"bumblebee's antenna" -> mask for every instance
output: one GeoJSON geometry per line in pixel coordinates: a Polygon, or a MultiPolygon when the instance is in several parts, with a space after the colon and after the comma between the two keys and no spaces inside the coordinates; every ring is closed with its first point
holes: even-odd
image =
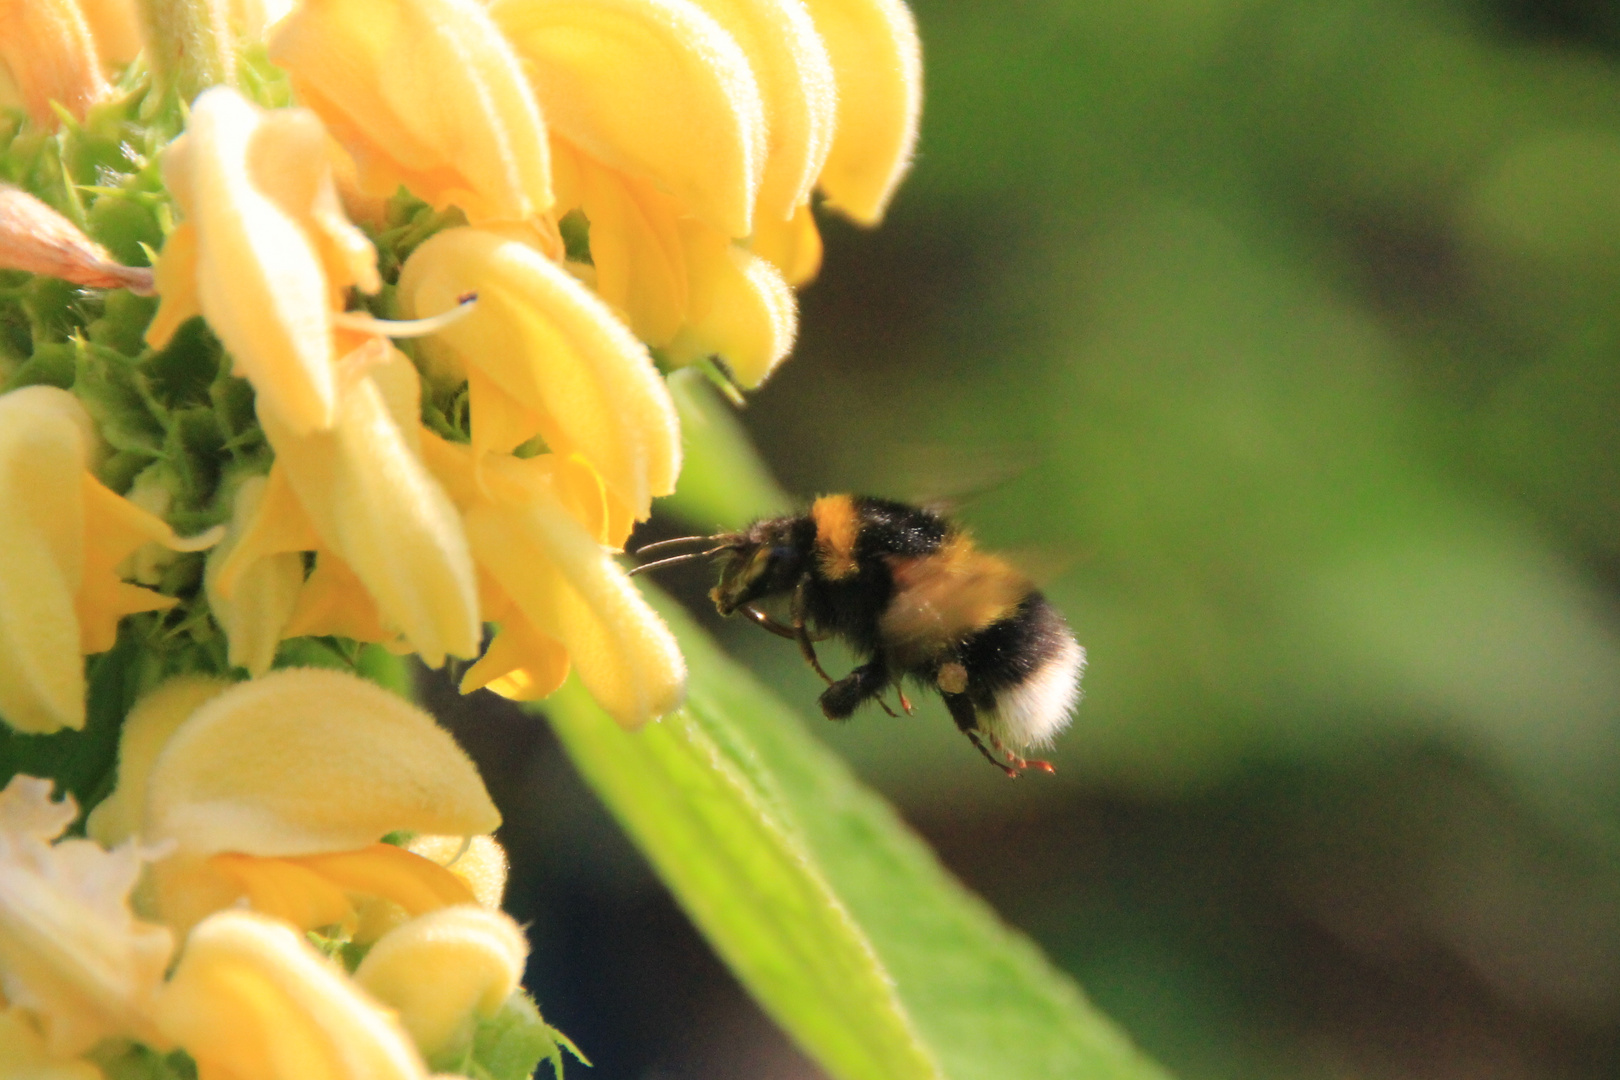
{"type": "MultiPolygon", "coordinates": [[[[694,552],[678,555],[633,567],[627,572],[627,576],[635,576],[644,572],[659,568],[708,558],[728,549],[731,544],[724,544],[704,551],[694,552]]],[[[649,549],[641,548],[636,554],[649,549]]],[[[648,547],[660,546],[655,544],[648,547]]]]}
{"type": "Polygon", "coordinates": [[[696,542],[711,543],[721,537],[715,536],[688,536],[659,541],[644,545],[630,552],[630,554],[638,556],[664,549],[696,542]]]}

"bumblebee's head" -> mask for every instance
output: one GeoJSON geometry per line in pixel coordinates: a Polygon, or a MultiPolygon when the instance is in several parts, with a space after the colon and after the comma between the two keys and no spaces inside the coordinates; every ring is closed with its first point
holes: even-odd
{"type": "Polygon", "coordinates": [[[803,573],[806,545],[795,529],[798,519],[774,519],[756,523],[717,553],[720,573],[719,581],[710,595],[721,615],[730,616],[743,606],[755,600],[792,591],[803,573]]]}

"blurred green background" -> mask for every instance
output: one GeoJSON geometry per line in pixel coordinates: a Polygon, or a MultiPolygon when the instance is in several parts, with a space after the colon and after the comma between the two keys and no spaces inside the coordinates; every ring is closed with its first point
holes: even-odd
{"type": "MultiPolygon", "coordinates": [[[[868,709],[847,725],[813,725],[932,840],[951,867],[1033,937],[1154,1055],[1184,1078],[1595,1078],[1620,1076],[1620,8],[1600,0],[1134,0],[914,0],[928,64],[925,127],[915,168],[883,229],[867,234],[826,219],[827,266],[804,295],[798,351],[741,416],[771,468],[796,499],[845,489],[912,499],[954,494],[981,540],[1026,559],[1090,652],[1084,703],[1052,756],[1060,773],[1009,784],[972,751],[934,701],[902,721],[868,709]]],[[[597,1058],[601,1077],[815,1077],[744,1001],[534,727],[446,701],[508,810],[517,914],[534,922],[536,987],[549,1016],[597,1058]]],[[[812,717],[819,683],[786,642],[715,620],[726,644],[812,717]]],[[[696,569],[665,582],[701,611],[707,575],[696,569]]]]}

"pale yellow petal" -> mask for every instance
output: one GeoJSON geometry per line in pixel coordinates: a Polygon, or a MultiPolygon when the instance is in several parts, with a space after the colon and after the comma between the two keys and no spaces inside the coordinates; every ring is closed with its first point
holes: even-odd
{"type": "Polygon", "coordinates": [[[203,579],[210,609],[228,638],[228,662],[256,676],[268,671],[294,610],[305,579],[303,557],[294,550],[271,554],[241,564],[241,570],[230,579],[231,592],[228,597],[219,586],[220,572],[233,551],[253,528],[268,485],[264,478],[254,477],[242,483],[234,498],[232,519],[225,540],[209,554],[203,579]]]}
{"type": "Polygon", "coordinates": [[[0,715],[15,731],[41,733],[83,726],[85,686],[75,599],[82,585],[85,537],[81,477],[86,474],[88,416],[70,393],[39,385],[0,396],[0,519],[7,523],[0,530],[0,715]]]}
{"type": "Polygon", "coordinates": [[[915,22],[903,0],[804,0],[830,56],[837,83],[838,99],[836,133],[818,184],[832,207],[862,225],[876,225],[881,219],[894,192],[909,168],[918,130],[922,101],[922,63],[915,22]]]}
{"type": "Polygon", "coordinates": [[[687,324],[666,352],[674,363],[685,364],[710,356],[719,356],[741,385],[752,388],[761,384],[792,348],[797,328],[797,309],[793,293],[773,264],[731,243],[695,221],[682,224],[691,292],[687,324]]]}
{"type": "MultiPolygon", "coordinates": [[[[319,253],[294,216],[258,189],[249,166],[254,134],[260,126],[262,113],[233,90],[217,86],[201,94],[193,104],[186,134],[169,147],[164,158],[165,177],[172,188],[183,173],[193,199],[180,200],[195,231],[196,288],[199,307],[241,371],[254,386],[261,409],[272,408],[291,428],[300,431],[328,428],[335,419],[337,391],[328,280],[319,253]]],[[[158,282],[173,276],[159,256],[158,282]]],[[[173,318],[159,322],[164,331],[173,326],[173,318]]],[[[191,259],[192,254],[182,249],[177,258],[191,259]]]]}
{"type": "Polygon", "coordinates": [[[356,161],[364,188],[387,195],[400,183],[436,207],[459,206],[472,222],[518,221],[546,212],[552,204],[547,143],[541,113],[518,62],[482,4],[474,0],[306,0],[271,34],[271,58],[290,72],[301,100],[319,112],[356,161]]]}
{"type": "MultiPolygon", "coordinates": [[[[420,343],[425,353],[451,352],[464,367],[479,366],[504,392],[537,415],[538,430],[557,454],[577,453],[596,469],[610,490],[644,519],[650,511],[651,498],[671,492],[681,463],[678,421],[669,393],[646,350],[590,292],[565,271],[524,244],[475,229],[450,229],[435,236],[415,251],[402,270],[397,295],[407,315],[427,316],[451,309],[466,292],[478,293],[476,310],[420,343]]],[[[472,416],[475,436],[480,418],[472,416]]]]}
{"type": "MultiPolygon", "coordinates": [[[[346,390],[332,430],[301,435],[283,426],[278,413],[261,411],[260,419],[278,460],[325,547],[339,555],[361,578],[388,624],[397,627],[431,667],[441,665],[446,654],[469,657],[476,653],[481,633],[473,567],[454,507],[413,451],[415,424],[401,430],[375,377],[365,375],[346,390]]],[[[409,360],[385,345],[392,363],[409,367],[409,360]]]]}
{"type": "Polygon", "coordinates": [[[400,698],[361,678],[327,670],[292,668],[237,686],[202,706],[173,737],[152,771],[147,804],[151,838],[175,838],[185,851],[207,854],[233,850],[263,855],[297,855],[360,848],[395,830],[467,835],[492,832],[500,819],[469,759],[431,717],[400,698]]]}
{"type": "Polygon", "coordinates": [[[632,729],[676,709],[684,696],[685,666],[677,645],[663,621],[650,609],[618,565],[553,496],[536,491],[525,505],[477,504],[466,512],[467,533],[478,561],[496,579],[528,621],[541,632],[563,643],[586,688],[620,724],[632,729]]]}
{"type": "Polygon", "coordinates": [[[492,1016],[519,986],[529,948],[522,931],[508,915],[479,906],[462,906],[443,909],[414,919],[388,933],[374,946],[355,972],[355,981],[381,1001],[393,1007],[423,1053],[431,1057],[469,1042],[477,1018],[492,1016]]]}
{"type": "Polygon", "coordinates": [[[151,996],[160,981],[173,947],[167,930],[134,919],[127,900],[141,870],[144,855],[127,845],[110,852],[90,840],[74,839],[51,842],[77,813],[70,799],[51,803],[51,781],[18,775],[0,793],[0,977],[9,1003],[27,1008],[40,1018],[48,1049],[57,1056],[77,1056],[109,1037],[130,1037],[156,1044],[162,1041],[146,1019],[151,996]],[[54,824],[46,818],[50,811],[58,812],[54,824]]]}
{"type": "Polygon", "coordinates": [[[53,129],[58,121],[50,103],[57,102],[82,119],[90,105],[110,94],[91,32],[75,0],[0,0],[0,59],[20,89],[31,119],[37,124],[53,129]]]}
{"type": "Polygon", "coordinates": [[[273,464],[262,491],[240,533],[220,555],[222,560],[212,586],[225,599],[233,597],[241,577],[261,561],[285,554],[313,550],[319,546],[319,538],[288,480],[285,467],[273,464]]]}
{"type": "Polygon", "coordinates": [[[551,125],[591,156],[624,173],[652,180],[704,220],[733,236],[748,235],[768,152],[765,110],[756,76],[738,43],[690,0],[496,0],[490,12],[529,65],[529,73],[551,125]]]}
{"type": "Polygon", "coordinates": [[[236,1080],[423,1080],[428,1074],[418,1052],[391,1012],[360,991],[342,971],[317,954],[298,932],[265,916],[228,910],[208,917],[191,932],[179,965],[159,1001],[157,1018],[164,1031],[197,1061],[201,1075],[236,1080]]]}
{"type": "Polygon", "coordinates": [[[120,728],[115,789],[88,816],[86,832],[107,848],[139,836],[143,832],[149,779],[156,760],[177,729],[204,703],[231,687],[228,680],[195,675],[172,678],[137,701],[120,728]]]}
{"type": "Polygon", "coordinates": [[[836,81],[828,53],[802,0],[694,0],[736,40],[746,55],[761,89],[768,133],[766,163],[761,182],[756,211],[758,219],[787,221],[809,197],[832,146],[837,103],[836,81]]]}
{"type": "Polygon", "coordinates": [[[465,882],[481,906],[499,910],[503,898],[509,867],[505,851],[492,836],[484,835],[469,837],[421,835],[414,838],[406,845],[408,850],[443,866],[465,882]]]}

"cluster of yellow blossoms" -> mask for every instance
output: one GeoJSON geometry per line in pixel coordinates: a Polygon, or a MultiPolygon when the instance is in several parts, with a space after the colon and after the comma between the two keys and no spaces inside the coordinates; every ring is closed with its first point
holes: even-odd
{"type": "Polygon", "coordinates": [[[255,0],[0,0],[0,98],[45,131],[119,95],[112,75],[142,52],[160,77],[205,84],[160,160],[171,224],[151,272],[121,265],[37,199],[0,186],[0,266],[159,297],[144,341],[160,353],[200,314],[248,385],[270,467],[222,472],[207,519],[185,536],[169,523],[170,492],[144,474],[122,495],[98,478],[103,420],[70,385],[24,385],[0,395],[0,716],[16,732],[44,735],[86,724],[85,657],[111,650],[126,616],[201,603],[229,644],[218,672],[171,678],[146,694],[122,722],[115,787],[87,818],[85,839],[63,837],[80,812],[47,781],[18,776],[0,794],[0,1075],[49,1080],[93,1079],[118,1046],[189,1054],[203,1080],[417,1078],[466,1065],[475,1026],[514,1001],[528,945],[499,909],[505,858],[489,835],[500,821],[471,763],[427,715],[356,675],[273,666],[285,640],[317,635],[380,644],[438,667],[450,656],[470,661],[461,684],[531,701],[555,690],[571,670],[617,722],[634,728],[679,706],[686,676],[677,644],[614,559],[680,471],[680,425],[660,367],[712,363],[741,386],[757,386],[789,350],[797,328],[793,289],[816,274],[822,252],[811,197],[861,223],[877,221],[907,165],[918,122],[920,74],[915,32],[902,0],[310,0],[270,13],[255,0]],[[390,251],[404,262],[379,268],[377,237],[402,190],[454,223],[390,251]],[[272,107],[237,70],[239,49],[264,50],[297,106],[272,107]],[[189,599],[153,588],[177,554],[205,551],[207,564],[189,599]],[[460,430],[423,426],[425,395],[465,401],[460,430]]]}
{"type": "Polygon", "coordinates": [[[177,532],[160,470],[119,493],[99,478],[104,417],[68,385],[33,378],[0,395],[0,716],[16,732],[46,735],[86,723],[86,657],[112,650],[125,617],[198,603],[228,641],[219,670],[160,681],[121,722],[115,783],[71,838],[80,809],[46,780],[16,775],[0,794],[0,1076],[66,1080],[122,1075],[110,1062],[183,1050],[203,1080],[387,1080],[472,1071],[474,1032],[502,1010],[532,1008],[517,990],[529,946],[500,905],[505,873],[495,811],[472,764],[430,717],[381,687],[335,670],[273,668],[283,641],[314,635],[378,644],[433,664],[467,658],[462,685],[529,700],[555,691],[571,668],[619,724],[636,727],[678,706],[686,678],[679,649],[613,557],[680,473],[680,426],[659,366],[712,362],[742,386],[763,382],[795,338],[794,289],[821,266],[811,194],[860,223],[876,222],[907,165],[920,109],[918,43],[902,0],[307,0],[270,15],[255,0],[0,0],[0,101],[46,132],[118,96],[114,73],[143,53],[159,75],[200,90],[159,162],[173,223],[151,271],[122,266],[43,202],[0,185],[0,267],[160,298],[144,338],[160,354],[200,315],[251,388],[268,470],[222,471],[208,518],[177,532]],[[381,272],[374,243],[401,190],[455,223],[391,251],[404,261],[381,272]],[[297,107],[264,107],[237,72],[239,49],[261,48],[287,80],[297,107]],[[208,552],[189,597],[154,588],[180,553],[208,552]],[[463,397],[463,429],[423,426],[423,395],[463,397]]]}

